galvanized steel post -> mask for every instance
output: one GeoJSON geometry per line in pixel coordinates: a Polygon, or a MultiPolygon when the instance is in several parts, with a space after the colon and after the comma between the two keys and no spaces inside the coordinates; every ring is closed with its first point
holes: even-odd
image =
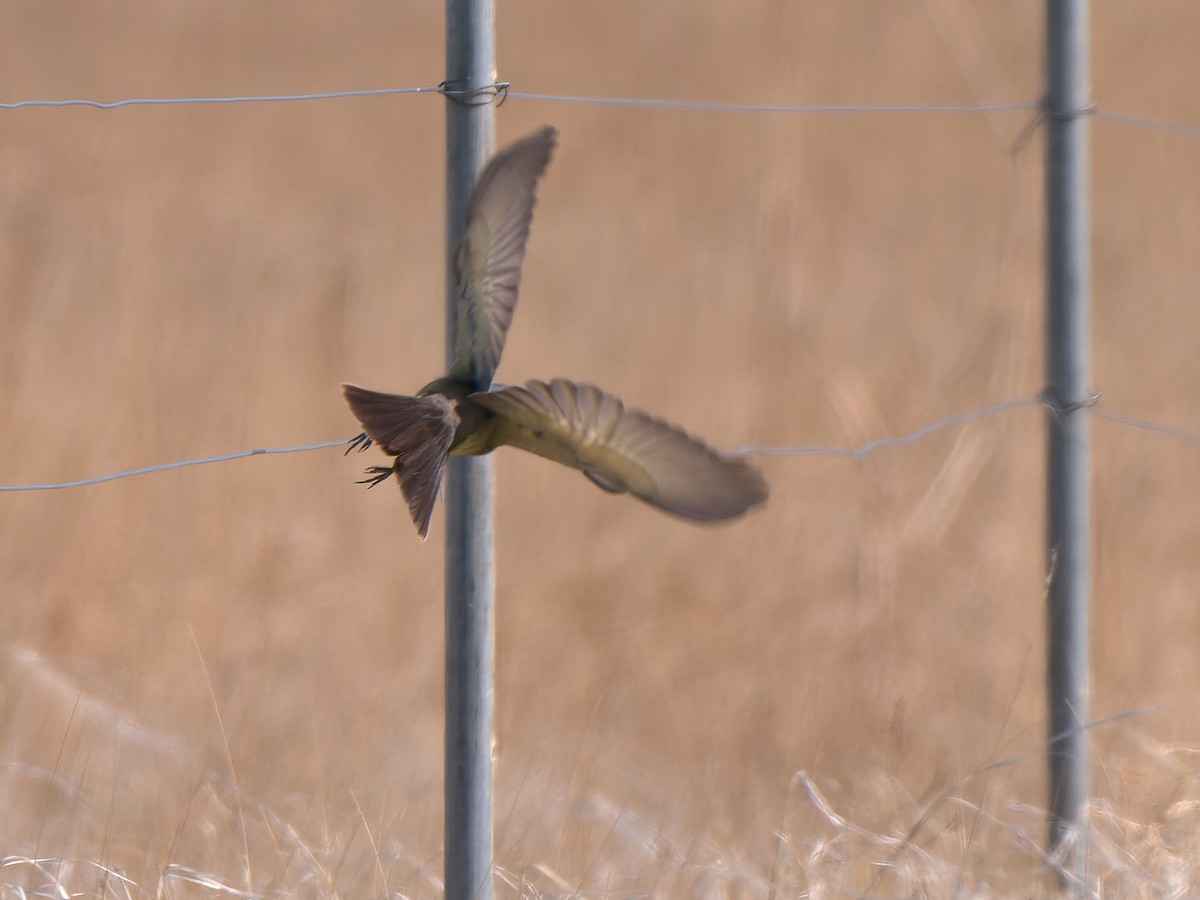
{"type": "MultiPolygon", "coordinates": [[[[491,457],[451,457],[446,496],[445,616],[446,630],[445,815],[445,897],[449,900],[490,900],[493,896],[493,787],[494,631],[493,474],[491,457]]],[[[447,226],[447,360],[452,362],[458,297],[453,270],[453,256],[462,238],[466,209],[476,177],[494,147],[493,97],[489,87],[495,83],[494,0],[446,0],[447,226]]]]}
{"type": "Polygon", "coordinates": [[[1048,408],[1047,521],[1048,608],[1049,800],[1049,838],[1051,855],[1062,855],[1064,883],[1083,875],[1086,853],[1083,816],[1089,795],[1089,753],[1086,730],[1089,694],[1089,612],[1091,585],[1090,436],[1089,422],[1090,264],[1088,116],[1091,110],[1088,0],[1047,0],[1046,39],[1047,54],[1046,261],[1047,270],[1046,399],[1048,408]]]}

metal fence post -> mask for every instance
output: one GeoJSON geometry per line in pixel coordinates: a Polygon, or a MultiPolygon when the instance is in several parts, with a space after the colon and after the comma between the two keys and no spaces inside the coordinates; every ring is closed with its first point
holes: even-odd
{"type": "Polygon", "coordinates": [[[1047,529],[1048,574],[1049,832],[1050,852],[1063,855],[1062,879],[1083,874],[1086,856],[1082,817],[1089,794],[1089,756],[1085,726],[1088,719],[1089,681],[1088,624],[1091,580],[1089,387],[1090,289],[1088,118],[1090,103],[1088,0],[1047,0],[1046,37],[1047,56],[1046,261],[1047,268],[1046,395],[1048,408],[1047,529]]]}
{"type": "MultiPolygon", "coordinates": [[[[493,896],[493,781],[494,635],[493,474],[491,457],[451,457],[446,496],[445,606],[446,644],[445,829],[444,837],[445,893],[446,900],[490,900],[493,896]]],[[[495,83],[494,0],[446,0],[447,176],[446,238],[447,242],[447,361],[452,361],[458,296],[452,269],[453,255],[462,238],[465,214],[474,180],[495,145],[491,93],[471,94],[495,83]]]]}

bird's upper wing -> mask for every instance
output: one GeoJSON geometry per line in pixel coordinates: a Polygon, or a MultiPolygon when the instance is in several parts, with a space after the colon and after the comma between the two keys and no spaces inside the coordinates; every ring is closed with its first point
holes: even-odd
{"type": "Polygon", "coordinates": [[[557,379],[550,382],[530,381],[523,387],[504,387],[470,397],[499,417],[494,434],[497,443],[515,446],[582,471],[593,481],[609,491],[629,492],[657,508],[696,521],[715,521],[735,517],[767,499],[768,489],[760,473],[742,459],[721,455],[679,428],[640,411],[627,410],[621,400],[593,386],[557,379]]]}
{"type": "Polygon", "coordinates": [[[459,421],[453,402],[441,394],[415,397],[373,391],[351,384],[343,384],[343,392],[346,400],[368,436],[390,455],[397,457],[395,470],[412,518],[422,538],[427,535],[433,509],[441,484],[443,470],[459,421]]]}
{"type": "Polygon", "coordinates": [[[496,154],[483,169],[469,201],[463,239],[455,259],[455,273],[460,296],[456,322],[455,358],[449,375],[473,382],[480,390],[489,387],[501,356],[518,296],[522,266],[535,200],[536,183],[547,166],[558,133],[551,127],[545,127],[496,154]]]}

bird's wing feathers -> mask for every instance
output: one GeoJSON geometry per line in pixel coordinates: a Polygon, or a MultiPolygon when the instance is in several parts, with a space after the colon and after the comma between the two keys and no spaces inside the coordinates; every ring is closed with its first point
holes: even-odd
{"type": "Polygon", "coordinates": [[[460,298],[456,323],[455,359],[450,372],[451,376],[468,380],[483,390],[489,386],[498,365],[518,297],[523,259],[535,203],[537,182],[547,166],[557,135],[555,128],[546,127],[496,154],[482,171],[469,202],[463,239],[456,256],[455,271],[460,298]]]}
{"type": "Polygon", "coordinates": [[[423,538],[427,535],[433,509],[442,480],[442,473],[459,421],[451,400],[439,394],[417,397],[376,392],[351,384],[343,384],[343,392],[346,400],[368,436],[388,454],[397,458],[394,467],[412,518],[423,538]]]}
{"type": "Polygon", "coordinates": [[[708,522],[731,518],[766,500],[768,491],[762,476],[744,460],[719,454],[679,428],[640,411],[628,410],[618,398],[590,385],[556,379],[550,382],[530,381],[523,387],[505,387],[470,397],[500,418],[495,434],[497,443],[512,445],[582,471],[594,482],[609,491],[628,491],[653,506],[688,519],[708,522]]]}

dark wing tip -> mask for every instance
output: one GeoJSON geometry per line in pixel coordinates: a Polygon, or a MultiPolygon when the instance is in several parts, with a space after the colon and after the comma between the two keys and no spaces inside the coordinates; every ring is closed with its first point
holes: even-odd
{"type": "Polygon", "coordinates": [[[765,504],[769,498],[770,493],[769,486],[761,471],[740,455],[727,454],[722,457],[726,464],[736,469],[742,507],[735,515],[740,515],[758,506],[765,504]]]}
{"type": "Polygon", "coordinates": [[[537,146],[542,149],[544,155],[547,160],[557,143],[559,133],[557,127],[550,125],[544,125],[539,129],[518,140],[505,149],[502,153],[513,152],[519,153],[524,152],[520,148],[537,146]]]}

